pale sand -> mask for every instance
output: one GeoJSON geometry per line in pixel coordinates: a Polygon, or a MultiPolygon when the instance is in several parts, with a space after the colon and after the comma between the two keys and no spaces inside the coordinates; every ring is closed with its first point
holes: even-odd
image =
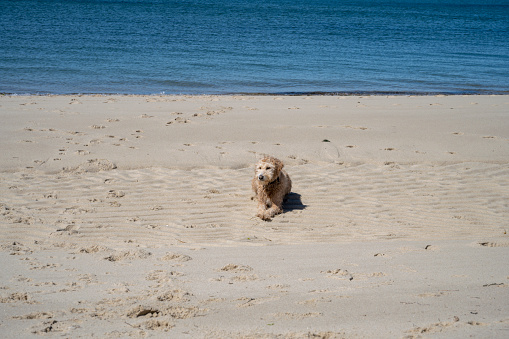
{"type": "Polygon", "coordinates": [[[474,337],[507,338],[509,334],[509,96],[342,97],[197,96],[1,96],[0,101],[0,267],[0,332],[3,338],[54,336],[72,337],[271,338],[390,338],[409,337],[455,338],[474,337]],[[255,218],[256,204],[251,200],[250,183],[255,161],[264,153],[280,157],[294,184],[283,214],[268,223],[255,218]]]}

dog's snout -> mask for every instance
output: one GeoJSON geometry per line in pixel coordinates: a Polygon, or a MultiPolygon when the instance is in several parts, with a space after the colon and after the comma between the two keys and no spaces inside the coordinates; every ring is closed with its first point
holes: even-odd
{"type": "Polygon", "coordinates": [[[261,173],[258,177],[259,180],[264,180],[264,177],[261,173]]]}

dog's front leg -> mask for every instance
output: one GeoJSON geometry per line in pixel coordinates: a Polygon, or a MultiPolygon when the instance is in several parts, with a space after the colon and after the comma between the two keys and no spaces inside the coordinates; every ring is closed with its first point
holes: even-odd
{"type": "Polygon", "coordinates": [[[270,215],[269,210],[269,206],[270,208],[272,204],[267,202],[268,201],[259,201],[258,206],[258,211],[257,216],[263,220],[270,220],[272,216],[270,215]]]}
{"type": "Polygon", "coordinates": [[[278,214],[282,212],[282,200],[281,202],[268,199],[267,200],[264,204],[260,204],[259,207],[259,212],[258,216],[262,219],[267,221],[274,217],[277,213],[278,214]]]}
{"type": "Polygon", "coordinates": [[[276,215],[281,213],[282,212],[282,208],[279,206],[275,204],[273,204],[267,211],[267,212],[270,216],[270,218],[274,217],[276,215]]]}

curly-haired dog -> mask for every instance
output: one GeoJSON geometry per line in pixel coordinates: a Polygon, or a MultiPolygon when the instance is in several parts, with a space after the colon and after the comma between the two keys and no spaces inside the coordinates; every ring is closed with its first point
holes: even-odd
{"type": "Polygon", "coordinates": [[[271,220],[271,218],[283,211],[282,206],[283,200],[286,195],[290,193],[292,183],[290,178],[287,173],[283,169],[284,165],[282,161],[274,157],[266,156],[257,163],[255,169],[255,176],[252,181],[252,187],[258,202],[258,211],[257,216],[264,220],[271,220]]]}

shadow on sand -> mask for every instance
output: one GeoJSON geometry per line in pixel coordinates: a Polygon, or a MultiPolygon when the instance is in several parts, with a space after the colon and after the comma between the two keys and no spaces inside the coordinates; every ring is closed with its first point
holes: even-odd
{"type": "Polygon", "coordinates": [[[283,208],[284,212],[287,212],[297,210],[302,210],[306,208],[307,206],[302,203],[301,199],[301,195],[297,193],[291,192],[285,198],[283,204],[283,208]]]}

